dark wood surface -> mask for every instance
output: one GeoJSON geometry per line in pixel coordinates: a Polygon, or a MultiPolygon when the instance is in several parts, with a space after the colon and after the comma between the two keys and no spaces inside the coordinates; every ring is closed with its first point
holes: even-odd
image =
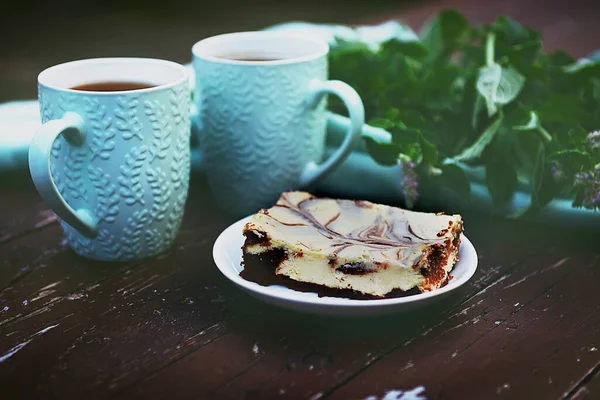
{"type": "MultiPolygon", "coordinates": [[[[600,266],[597,230],[552,227],[520,221],[509,221],[477,214],[465,214],[466,233],[479,252],[479,267],[474,277],[451,296],[418,312],[381,318],[349,319],[322,318],[275,309],[240,292],[217,271],[211,256],[213,240],[234,218],[216,210],[201,176],[194,176],[182,228],[173,249],[161,256],[144,262],[117,264],[91,262],[75,255],[63,240],[57,220],[41,201],[25,172],[0,177],[0,399],[204,399],[351,399],[382,398],[392,390],[410,391],[428,399],[600,399],[600,266]]],[[[600,46],[597,24],[598,9],[576,0],[570,2],[456,1],[418,3],[400,12],[393,8],[373,21],[400,15],[416,27],[440,7],[457,6],[475,20],[486,21],[505,11],[545,31],[549,47],[567,49],[580,56],[600,46]]]]}

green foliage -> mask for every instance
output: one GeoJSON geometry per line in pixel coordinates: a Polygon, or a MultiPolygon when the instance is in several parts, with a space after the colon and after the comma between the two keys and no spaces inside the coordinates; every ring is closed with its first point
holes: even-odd
{"type": "MultiPolygon", "coordinates": [[[[488,25],[473,26],[457,11],[445,10],[432,19],[421,31],[419,41],[389,40],[376,53],[364,44],[345,43],[330,52],[330,74],[332,78],[346,81],[358,91],[364,101],[368,122],[392,132],[392,143],[380,143],[367,139],[367,151],[379,164],[390,165],[396,163],[400,154],[411,158],[420,179],[430,179],[469,197],[470,186],[463,168],[465,164],[485,167],[487,187],[496,207],[501,207],[510,201],[520,182],[528,182],[532,196],[532,204],[519,214],[536,212],[554,198],[570,196],[581,199],[584,194],[574,184],[575,173],[592,170],[600,163],[600,151],[590,148],[586,141],[589,132],[600,129],[600,61],[580,63],[564,52],[544,53],[540,33],[504,15],[488,25]],[[559,169],[562,179],[556,176],[559,169]]],[[[342,109],[339,103],[332,103],[334,110],[342,109]]]]}

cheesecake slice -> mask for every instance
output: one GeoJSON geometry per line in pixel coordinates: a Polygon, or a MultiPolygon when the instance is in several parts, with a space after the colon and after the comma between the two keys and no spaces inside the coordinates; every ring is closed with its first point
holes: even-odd
{"type": "Polygon", "coordinates": [[[244,227],[245,242],[243,246],[244,268],[259,268],[257,261],[277,275],[285,276],[295,281],[309,283],[335,289],[347,289],[376,298],[384,298],[393,291],[406,291],[415,288],[422,292],[430,291],[445,285],[449,279],[449,273],[458,259],[458,253],[463,227],[461,216],[415,212],[365,201],[359,201],[318,198],[306,192],[284,192],[275,205],[268,209],[260,210],[244,227]]]}

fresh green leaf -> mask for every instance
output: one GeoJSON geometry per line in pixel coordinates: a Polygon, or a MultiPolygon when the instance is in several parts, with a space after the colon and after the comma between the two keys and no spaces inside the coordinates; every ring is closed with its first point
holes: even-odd
{"type": "Polygon", "coordinates": [[[477,140],[470,146],[466,148],[459,154],[453,157],[456,161],[468,161],[473,160],[479,158],[482,153],[485,149],[491,142],[494,138],[500,128],[502,124],[503,118],[502,114],[499,114],[495,120],[491,123],[477,140]]]}
{"type": "Polygon", "coordinates": [[[520,132],[509,129],[506,130],[512,135],[513,141],[508,149],[503,149],[507,155],[516,166],[518,173],[518,175],[527,177],[523,180],[530,181],[530,177],[533,167],[539,144],[541,141],[540,137],[536,135],[523,134],[520,132]]]}
{"type": "Polygon", "coordinates": [[[539,126],[539,118],[535,112],[531,111],[529,116],[529,120],[526,124],[513,126],[513,129],[521,131],[533,130],[538,128],[539,126]]]}
{"type": "Polygon", "coordinates": [[[575,196],[572,205],[575,208],[579,208],[583,207],[583,202],[585,198],[585,193],[584,191],[580,189],[575,191],[575,196]]]}
{"type": "Polygon", "coordinates": [[[413,108],[410,109],[406,108],[397,110],[398,111],[397,118],[399,122],[397,125],[397,128],[405,130],[409,127],[414,128],[419,128],[428,122],[427,121],[422,113],[422,110],[418,110],[413,108]]]}
{"type": "Polygon", "coordinates": [[[548,203],[556,194],[556,187],[552,181],[549,170],[546,166],[545,149],[543,143],[540,143],[538,148],[533,170],[531,182],[531,197],[530,204],[517,212],[513,217],[519,217],[536,215],[542,207],[548,203]]]}
{"type": "Polygon", "coordinates": [[[438,153],[436,147],[429,141],[420,133],[420,145],[422,152],[423,157],[423,161],[431,165],[436,165],[438,161],[438,153]]]}
{"type": "MultiPolygon", "coordinates": [[[[388,165],[396,164],[399,154],[406,154],[414,161],[422,184],[437,182],[443,176],[451,176],[453,172],[444,172],[442,166],[455,159],[489,168],[488,187],[496,205],[508,196],[500,189],[516,175],[520,190],[528,190],[536,180],[535,206],[521,211],[527,213],[535,212],[554,198],[571,195],[576,200],[573,206],[581,206],[583,189],[572,190],[573,175],[580,171],[591,171],[600,161],[600,149],[592,148],[587,137],[590,132],[600,129],[600,62],[582,63],[562,51],[550,53],[543,52],[539,33],[505,16],[490,24],[471,26],[461,14],[455,11],[444,11],[431,20],[422,31],[418,41],[391,40],[379,46],[379,51],[361,42],[340,42],[329,52],[330,76],[346,82],[356,89],[364,103],[367,120],[373,125],[384,128],[392,134],[392,144],[384,144],[367,140],[366,149],[376,161],[388,165]],[[544,146],[545,160],[541,169],[538,154],[540,145],[544,146]],[[551,174],[554,168],[565,170],[560,174],[551,174]],[[500,163],[506,171],[497,171],[500,163]]],[[[346,112],[343,102],[331,97],[330,106],[333,112],[346,112]]],[[[469,180],[461,169],[463,184],[469,180]]]]}
{"type": "Polygon", "coordinates": [[[563,68],[563,69],[566,74],[567,83],[574,89],[584,89],[589,83],[591,79],[600,77],[600,61],[592,61],[586,60],[584,61],[579,61],[563,68]]]}
{"type": "Polygon", "coordinates": [[[546,163],[544,170],[543,180],[538,191],[537,201],[540,209],[545,206],[551,201],[555,198],[560,195],[561,187],[565,182],[558,182],[554,177],[552,173],[552,169],[548,165],[548,163],[546,163]]]}
{"type": "Polygon", "coordinates": [[[490,66],[481,68],[477,82],[477,89],[486,102],[489,116],[493,116],[498,110],[498,105],[502,105],[507,104],[514,100],[521,90],[525,82],[525,78],[515,70],[511,68],[502,68],[497,63],[490,66]]]}
{"type": "Polygon", "coordinates": [[[497,158],[486,165],[486,184],[495,209],[499,210],[507,204],[512,198],[517,187],[517,173],[514,164],[508,162],[502,158],[497,158]]]}
{"type": "Polygon", "coordinates": [[[543,173],[545,165],[546,160],[545,151],[545,146],[541,143],[540,143],[537,154],[534,166],[532,177],[532,188],[534,195],[537,195],[542,184],[543,178],[543,173]]]}
{"type": "Polygon", "coordinates": [[[539,40],[533,40],[528,42],[517,44],[513,46],[508,50],[506,55],[509,59],[511,64],[518,66],[520,68],[525,68],[532,65],[540,55],[542,50],[542,42],[539,40]]]}
{"type": "Polygon", "coordinates": [[[545,162],[545,149],[544,144],[540,143],[537,154],[532,175],[531,186],[531,203],[530,208],[528,212],[533,213],[537,212],[541,208],[540,199],[540,190],[542,186],[543,182],[545,162]]]}
{"type": "Polygon", "coordinates": [[[417,165],[421,163],[423,159],[423,152],[420,144],[418,143],[411,143],[401,147],[401,153],[407,156],[417,165]]]}
{"type": "Polygon", "coordinates": [[[440,177],[440,180],[443,185],[451,189],[468,201],[471,197],[471,184],[464,170],[458,165],[454,163],[448,163],[441,166],[442,173],[440,177]]]}
{"type": "Polygon", "coordinates": [[[553,66],[559,66],[564,67],[574,63],[576,60],[570,55],[563,51],[556,51],[551,53],[547,56],[549,64],[553,66]]]}
{"type": "Polygon", "coordinates": [[[457,11],[453,10],[443,10],[432,19],[425,24],[419,35],[422,43],[429,49],[430,58],[437,59],[449,53],[453,52],[458,43],[469,35],[469,24],[465,17],[457,11]]]}
{"type": "Polygon", "coordinates": [[[367,151],[374,160],[380,165],[389,166],[397,164],[398,156],[400,152],[398,146],[393,144],[377,142],[377,141],[370,137],[364,137],[365,142],[367,151]]]}
{"type": "Polygon", "coordinates": [[[393,128],[389,130],[392,135],[392,143],[393,143],[399,146],[403,146],[408,145],[412,143],[418,143],[420,140],[420,132],[416,129],[410,129],[402,125],[398,125],[393,128]]]}
{"type": "Polygon", "coordinates": [[[521,125],[513,126],[513,129],[520,131],[535,131],[539,133],[544,141],[548,142],[552,141],[552,137],[541,125],[537,113],[531,110],[529,121],[525,124],[521,125]]]}
{"type": "Polygon", "coordinates": [[[336,56],[348,54],[352,53],[356,54],[360,54],[366,52],[373,52],[370,46],[366,43],[359,41],[349,41],[336,35],[336,42],[335,49],[332,55],[336,56]]]}
{"type": "Polygon", "coordinates": [[[574,149],[566,149],[564,150],[556,151],[548,156],[548,160],[557,162],[565,168],[573,172],[577,172],[583,169],[590,169],[592,166],[592,161],[589,153],[582,150],[574,149]]]}
{"type": "Polygon", "coordinates": [[[429,53],[428,48],[422,43],[418,41],[402,41],[397,39],[393,39],[386,42],[382,45],[381,53],[385,55],[386,51],[391,54],[395,54],[400,53],[415,59],[420,59],[426,57],[429,53]]]}
{"type": "Polygon", "coordinates": [[[546,96],[545,101],[537,107],[536,111],[539,118],[547,123],[564,123],[574,127],[583,124],[588,124],[593,118],[581,105],[581,101],[579,95],[574,93],[568,93],[564,94],[558,93],[553,93],[546,96]]]}
{"type": "Polygon", "coordinates": [[[477,96],[475,102],[473,110],[472,119],[471,118],[472,123],[471,124],[474,129],[478,128],[479,116],[483,106],[482,98],[481,96],[477,96]]]}
{"type": "Polygon", "coordinates": [[[600,103],[600,78],[593,78],[592,80],[591,78],[592,90],[592,101],[596,104],[600,103]]]}
{"type": "Polygon", "coordinates": [[[529,41],[539,39],[539,35],[534,31],[524,26],[515,20],[507,16],[500,16],[492,25],[494,32],[511,44],[529,42],[529,41]]]}
{"type": "Polygon", "coordinates": [[[584,129],[580,127],[573,127],[567,131],[567,135],[570,140],[572,144],[576,146],[581,145],[585,142],[588,132],[584,129]]]}
{"type": "Polygon", "coordinates": [[[600,68],[600,61],[582,60],[574,63],[570,65],[564,66],[564,71],[575,76],[586,78],[591,77],[595,77],[599,76],[600,68]]]}

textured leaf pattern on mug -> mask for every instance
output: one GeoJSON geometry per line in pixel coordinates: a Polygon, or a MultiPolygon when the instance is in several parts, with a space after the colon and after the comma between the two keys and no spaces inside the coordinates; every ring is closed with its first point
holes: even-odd
{"type": "Polygon", "coordinates": [[[97,222],[98,236],[90,240],[61,220],[61,225],[75,252],[84,256],[110,261],[126,261],[157,254],[167,249],[175,238],[181,222],[189,181],[190,147],[189,86],[182,84],[180,89],[172,91],[171,89],[102,96],[80,93],[59,99],[59,92],[42,89],[41,104],[50,104],[46,117],[59,118],[67,111],[78,113],[84,121],[87,133],[84,147],[74,147],[62,137],[55,141],[51,152],[50,167],[55,184],[67,203],[75,209],[86,208],[97,222]]]}
{"type": "Polygon", "coordinates": [[[189,175],[190,162],[189,139],[189,135],[183,130],[177,138],[173,155],[173,161],[171,165],[171,175],[174,188],[177,189],[181,186],[184,179],[188,179],[189,175]]]}
{"type": "Polygon", "coordinates": [[[113,223],[119,212],[119,201],[120,199],[117,193],[117,188],[115,184],[111,183],[111,177],[100,168],[89,164],[88,169],[88,173],[90,181],[96,190],[96,205],[94,214],[98,222],[104,221],[108,223],[113,223]]]}
{"type": "Polygon", "coordinates": [[[54,183],[58,190],[65,200],[68,200],[68,196],[66,192],[64,182],[62,181],[61,174],[59,174],[57,168],[55,164],[51,163],[50,166],[50,172],[53,179],[54,183]]]}
{"type": "Polygon", "coordinates": [[[118,259],[122,258],[123,254],[123,249],[119,241],[115,237],[111,232],[106,229],[104,229],[99,231],[98,237],[95,239],[99,242],[100,247],[105,254],[114,257],[114,259],[118,259]]]}
{"type": "Polygon", "coordinates": [[[57,137],[59,138],[56,138],[52,145],[51,150],[51,156],[56,159],[58,159],[60,155],[60,152],[62,148],[62,137],[57,137]]]}
{"type": "MultiPolygon", "coordinates": [[[[286,155],[286,162],[275,163],[274,156],[266,157],[259,157],[256,162],[267,169],[272,169],[270,174],[258,177],[259,187],[266,193],[281,192],[281,182],[289,182],[288,184],[295,185],[302,167],[311,159],[302,156],[306,153],[305,143],[301,143],[300,139],[310,133],[300,126],[302,122],[300,117],[304,114],[308,114],[304,97],[307,89],[298,85],[295,78],[300,72],[309,77],[313,70],[300,69],[301,64],[292,69],[285,69],[278,71],[268,68],[263,69],[272,73],[277,73],[277,77],[260,74],[253,80],[253,86],[256,91],[260,91],[259,87],[266,82],[278,81],[277,86],[273,86],[268,90],[263,90],[259,98],[262,105],[267,108],[267,112],[261,113],[256,122],[257,145],[260,149],[260,154],[271,152],[274,146],[278,146],[277,153],[286,155]],[[277,168],[271,167],[277,164],[277,168]],[[302,131],[301,135],[296,133],[302,131]]],[[[246,148],[241,151],[248,151],[246,148]]]]}
{"type": "Polygon", "coordinates": [[[142,146],[132,148],[130,152],[125,157],[125,164],[121,165],[121,174],[118,178],[119,185],[121,186],[120,193],[126,204],[130,206],[138,203],[142,205],[145,205],[143,188],[141,182],[141,175],[145,160],[146,160],[148,151],[146,146],[142,145],[142,146]]]}
{"type": "Polygon", "coordinates": [[[180,87],[171,89],[170,94],[170,100],[171,114],[173,118],[173,122],[177,125],[179,125],[184,122],[186,122],[189,114],[189,106],[190,92],[186,86],[178,86],[180,87]]]}
{"type": "Polygon", "coordinates": [[[127,225],[123,230],[123,253],[126,258],[129,259],[133,258],[140,254],[142,249],[142,237],[146,223],[148,222],[148,212],[146,209],[142,209],[133,213],[133,214],[128,220],[127,225]]]}
{"type": "Polygon", "coordinates": [[[117,107],[115,110],[116,123],[115,124],[116,128],[121,132],[121,136],[126,140],[130,140],[131,138],[136,137],[140,140],[143,140],[142,133],[141,134],[143,127],[137,115],[137,109],[139,102],[138,98],[135,97],[127,98],[121,96],[116,99],[117,107]]]}
{"type": "Polygon", "coordinates": [[[261,124],[261,128],[280,129],[299,122],[299,116],[307,110],[303,106],[306,88],[298,85],[296,79],[298,67],[292,69],[284,69],[280,71],[276,71],[270,68],[262,68],[251,82],[253,89],[254,94],[255,100],[264,106],[269,107],[268,112],[261,114],[263,118],[260,118],[256,121],[261,124]],[[272,86],[266,89],[264,82],[272,82],[277,81],[277,86],[272,86]]]}
{"type": "Polygon", "coordinates": [[[92,161],[98,157],[104,160],[109,160],[111,151],[116,147],[114,139],[116,134],[115,130],[112,126],[112,118],[107,115],[106,106],[99,104],[98,100],[86,98],[85,108],[89,123],[93,133],[93,137],[90,144],[90,150],[92,154],[92,161]]]}
{"type": "Polygon", "coordinates": [[[153,138],[149,148],[150,154],[150,161],[152,161],[156,158],[164,159],[167,155],[167,151],[170,145],[171,139],[172,127],[169,121],[169,117],[165,110],[165,106],[158,101],[145,101],[144,104],[146,114],[151,122],[153,133],[153,138]]]}
{"type": "Polygon", "coordinates": [[[148,253],[153,255],[157,253],[161,250],[162,245],[161,240],[161,235],[155,227],[151,229],[146,229],[145,233],[145,237],[146,247],[148,253]]]}
{"type": "Polygon", "coordinates": [[[314,79],[326,80],[326,59],[319,59],[303,64],[288,66],[280,71],[270,67],[256,66],[251,74],[242,72],[237,66],[215,66],[208,62],[197,65],[197,80],[201,83],[201,95],[198,99],[198,108],[201,113],[204,127],[200,140],[204,151],[206,169],[212,172],[206,176],[212,193],[225,209],[238,212],[242,204],[249,209],[257,209],[273,203],[281,192],[296,184],[307,162],[321,162],[325,137],[324,99],[314,110],[307,107],[306,96],[310,82],[314,79]]]}
{"type": "MultiPolygon", "coordinates": [[[[213,193],[224,185],[224,179],[237,183],[229,188],[241,187],[246,185],[252,177],[243,172],[238,168],[247,168],[253,172],[256,160],[265,155],[256,151],[253,147],[256,142],[244,133],[249,129],[253,129],[250,118],[256,107],[264,107],[257,103],[256,93],[252,92],[254,88],[249,82],[248,75],[240,73],[235,66],[229,66],[225,65],[218,69],[213,64],[205,64],[200,71],[211,79],[206,79],[201,92],[199,108],[205,128],[201,130],[200,141],[204,149],[204,153],[206,164],[211,172],[209,179],[213,193]]],[[[244,202],[254,196],[248,191],[240,191],[235,193],[235,202],[244,202]]],[[[219,197],[226,204],[228,199],[219,197]]]]}
{"type": "Polygon", "coordinates": [[[150,212],[153,221],[162,221],[165,217],[165,215],[169,207],[169,201],[171,193],[171,189],[165,173],[159,168],[148,168],[147,173],[147,180],[153,195],[153,201],[152,208],[150,212]]]}
{"type": "Polygon", "coordinates": [[[87,155],[86,151],[80,148],[70,148],[69,152],[66,158],[64,169],[65,183],[67,190],[69,199],[81,199],[87,201],[87,192],[85,183],[83,179],[83,165],[87,155]]]}
{"type": "Polygon", "coordinates": [[[174,240],[182,220],[184,208],[187,197],[187,182],[182,190],[177,196],[175,200],[172,208],[167,219],[166,227],[164,236],[166,241],[170,243],[174,240]]]}
{"type": "Polygon", "coordinates": [[[40,112],[41,118],[43,123],[44,123],[53,119],[54,119],[54,113],[51,106],[50,99],[48,99],[48,96],[43,93],[39,93],[40,112]]]}
{"type": "Polygon", "coordinates": [[[91,256],[94,252],[94,247],[91,240],[82,236],[76,232],[69,229],[65,229],[66,224],[62,224],[65,234],[70,245],[76,253],[86,256],[91,256]]]}
{"type": "Polygon", "coordinates": [[[59,116],[56,117],[62,117],[63,114],[67,112],[75,110],[77,105],[77,100],[74,94],[61,93],[59,96],[58,102],[57,103],[59,108],[61,112],[59,116]]]}

